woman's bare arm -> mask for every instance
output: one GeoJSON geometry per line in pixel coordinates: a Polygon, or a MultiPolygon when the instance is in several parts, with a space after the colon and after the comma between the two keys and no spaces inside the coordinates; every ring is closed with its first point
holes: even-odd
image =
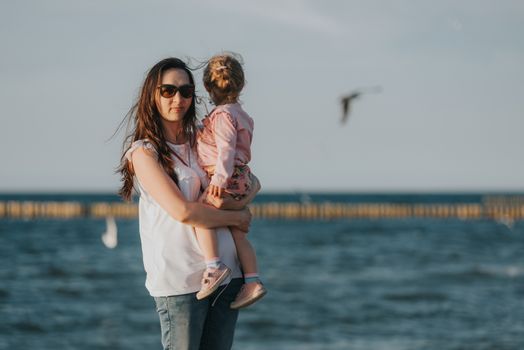
{"type": "Polygon", "coordinates": [[[248,209],[242,210],[222,211],[202,203],[194,202],[190,202],[185,199],[179,189],[171,178],[166,173],[156,159],[156,155],[151,151],[139,147],[132,155],[132,164],[136,175],[140,183],[144,188],[166,212],[176,220],[188,225],[206,228],[212,228],[228,226],[237,226],[241,228],[248,228],[251,219],[251,215],[248,209]]]}

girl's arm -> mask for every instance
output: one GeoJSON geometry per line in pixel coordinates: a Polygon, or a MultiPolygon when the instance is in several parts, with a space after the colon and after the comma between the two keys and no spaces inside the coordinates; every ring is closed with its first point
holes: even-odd
{"type": "Polygon", "coordinates": [[[210,184],[212,188],[215,187],[225,189],[227,186],[227,181],[233,175],[235,156],[235,151],[237,139],[237,132],[235,122],[232,116],[226,112],[219,112],[214,119],[213,122],[214,137],[217,148],[217,160],[215,166],[215,170],[214,174],[211,178],[210,184]]]}
{"type": "Polygon", "coordinates": [[[132,165],[135,173],[141,185],[166,212],[176,220],[188,225],[206,228],[212,228],[228,226],[239,226],[237,227],[248,229],[251,218],[250,210],[230,211],[222,211],[207,205],[196,202],[190,202],[185,199],[177,186],[174,182],[166,173],[160,164],[156,161],[156,155],[151,151],[140,147],[132,153],[132,165]]]}

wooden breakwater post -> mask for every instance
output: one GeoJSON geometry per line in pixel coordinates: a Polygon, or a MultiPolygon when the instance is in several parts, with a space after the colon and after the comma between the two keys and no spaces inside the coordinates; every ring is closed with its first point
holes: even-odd
{"type": "Polygon", "coordinates": [[[34,201],[9,201],[5,202],[0,202],[0,217],[19,218],[31,219],[36,218],[73,218],[85,216],[85,207],[79,202],[72,202],[74,201],[64,202],[48,201],[44,202],[34,201]]]}
{"type": "Polygon", "coordinates": [[[135,203],[114,202],[110,203],[104,202],[98,202],[90,205],[89,212],[91,217],[100,218],[111,216],[117,218],[136,218],[138,215],[138,207],[135,203]]]}
{"type": "MultiPolygon", "coordinates": [[[[308,203],[291,202],[285,203],[280,202],[254,203],[249,206],[255,218],[270,219],[303,220],[327,220],[343,218],[364,219],[372,219],[389,218],[393,219],[410,218],[437,218],[480,219],[511,220],[515,221],[524,219],[524,202],[502,202],[498,202],[437,204],[419,203],[410,204],[402,203],[342,203],[330,202],[308,203]]],[[[48,218],[66,219],[83,217],[102,218],[110,216],[125,219],[135,219],[139,213],[136,203],[113,202],[102,202],[86,203],[70,201],[64,202],[12,201],[0,202],[0,218],[21,218],[25,219],[48,218]]]]}
{"type": "Polygon", "coordinates": [[[250,208],[255,217],[267,219],[322,219],[326,220],[339,218],[372,219],[389,218],[393,219],[406,218],[438,218],[443,219],[447,218],[470,219],[503,219],[520,220],[524,219],[524,204],[502,205],[488,205],[472,203],[454,204],[407,204],[373,203],[309,203],[305,204],[297,203],[275,203],[250,204],[250,208]]]}
{"type": "Polygon", "coordinates": [[[20,218],[25,219],[48,218],[65,219],[87,217],[101,218],[111,216],[122,218],[136,218],[138,214],[138,208],[134,203],[108,202],[86,203],[71,201],[64,201],[60,202],[56,201],[8,201],[6,202],[0,202],[0,218],[20,218]]]}

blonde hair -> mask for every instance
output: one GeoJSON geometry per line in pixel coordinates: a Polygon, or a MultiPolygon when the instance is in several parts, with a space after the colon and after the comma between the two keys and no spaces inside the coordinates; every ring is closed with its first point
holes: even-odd
{"type": "Polygon", "coordinates": [[[215,55],[208,61],[203,74],[203,82],[206,89],[209,93],[212,100],[215,105],[219,105],[229,103],[234,103],[238,101],[238,98],[245,84],[245,79],[240,56],[236,54],[228,53],[215,55]]]}

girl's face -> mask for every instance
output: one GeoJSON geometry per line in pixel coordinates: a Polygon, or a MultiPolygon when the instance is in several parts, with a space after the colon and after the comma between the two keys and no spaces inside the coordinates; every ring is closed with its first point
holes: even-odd
{"type": "Polygon", "coordinates": [[[165,71],[162,76],[161,87],[156,90],[156,99],[157,107],[163,119],[169,122],[181,122],[190,107],[192,102],[194,89],[191,85],[188,74],[182,69],[173,68],[165,71]]]}

